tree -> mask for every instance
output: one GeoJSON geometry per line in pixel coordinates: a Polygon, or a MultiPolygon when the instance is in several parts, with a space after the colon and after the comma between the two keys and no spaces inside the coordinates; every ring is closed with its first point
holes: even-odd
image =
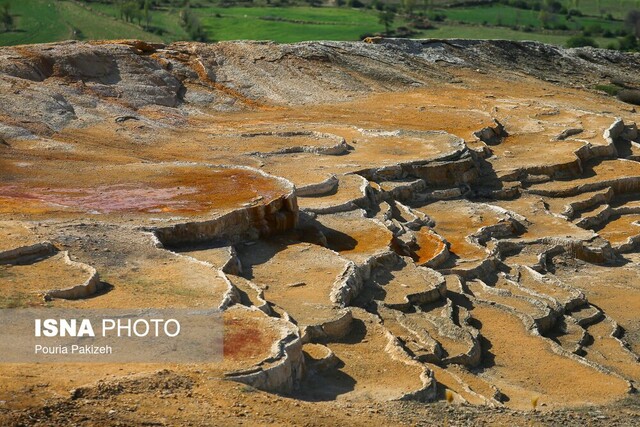
{"type": "Polygon", "coordinates": [[[151,6],[151,0],[145,0],[144,3],[143,8],[143,12],[146,25],[146,29],[148,29],[150,24],[151,18],[150,10],[151,6]]]}
{"type": "Polygon", "coordinates": [[[407,14],[411,16],[413,14],[417,4],[417,0],[402,0],[402,5],[405,12],[407,14]]]}
{"type": "Polygon", "coordinates": [[[565,45],[570,48],[590,46],[598,48],[598,45],[593,38],[585,36],[575,36],[568,39],[565,45]]]}
{"type": "Polygon", "coordinates": [[[13,15],[11,14],[10,7],[11,7],[10,2],[6,1],[8,2],[3,3],[2,7],[0,11],[0,20],[2,23],[5,32],[12,31],[14,28],[14,24],[15,24],[13,15]]]}
{"type": "Polygon", "coordinates": [[[544,0],[543,5],[545,10],[549,11],[551,13],[558,13],[561,11],[563,7],[561,3],[557,0],[544,0]]]}
{"type": "Polygon", "coordinates": [[[542,9],[539,13],[538,18],[541,24],[542,28],[547,28],[551,25],[550,24],[553,19],[553,15],[546,10],[542,9]]]}
{"type": "Polygon", "coordinates": [[[632,10],[628,12],[626,17],[625,22],[627,26],[635,36],[636,38],[640,38],[640,10],[632,10]]]}
{"type": "Polygon", "coordinates": [[[127,22],[133,22],[139,12],[139,6],[137,2],[133,1],[126,2],[120,2],[120,16],[127,22]]]}
{"type": "Polygon", "coordinates": [[[208,38],[207,33],[197,16],[191,11],[188,5],[180,11],[180,18],[182,27],[186,30],[192,40],[197,41],[206,42],[208,38]]]}
{"type": "Polygon", "coordinates": [[[393,23],[395,19],[395,13],[391,10],[387,9],[379,13],[379,23],[384,25],[385,27],[385,35],[388,35],[390,32],[390,28],[393,23]]]}

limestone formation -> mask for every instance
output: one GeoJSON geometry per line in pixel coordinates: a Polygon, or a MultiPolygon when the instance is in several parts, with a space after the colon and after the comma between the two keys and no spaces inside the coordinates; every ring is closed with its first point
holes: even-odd
{"type": "MultiPolygon", "coordinates": [[[[346,402],[435,401],[452,391],[455,402],[528,409],[535,395],[545,408],[612,403],[639,386],[640,312],[640,140],[635,109],[592,88],[623,76],[638,85],[639,55],[592,49],[563,49],[532,42],[375,39],[375,43],[319,42],[285,45],[251,42],[149,44],[135,41],[18,46],[0,49],[0,167],[0,307],[52,306],[84,308],[207,307],[222,309],[226,332],[223,362],[195,368],[177,366],[180,375],[201,375],[199,380],[243,383],[244,391],[261,390],[302,400],[346,402]]],[[[141,367],[134,379],[100,382],[96,372],[78,367],[75,400],[116,388],[119,393],[158,376],[141,367]]],[[[56,390],[69,385],[38,363],[28,374],[56,390]]],[[[6,390],[19,390],[24,377],[0,365],[6,390]]],[[[114,377],[130,375],[113,369],[114,377]]]]}

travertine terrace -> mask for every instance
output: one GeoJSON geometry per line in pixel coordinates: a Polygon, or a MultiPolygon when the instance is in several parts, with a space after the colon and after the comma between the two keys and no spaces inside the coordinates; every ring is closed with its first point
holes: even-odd
{"type": "MultiPolygon", "coordinates": [[[[629,86],[639,85],[640,56],[587,48],[566,50],[531,42],[388,39],[374,43],[320,42],[283,45],[256,42],[149,44],[140,41],[80,42],[0,48],[0,307],[48,306],[81,308],[216,307],[225,311],[225,359],[218,365],[0,365],[0,414],[10,422],[35,423],[52,404],[98,408],[111,423],[215,423],[210,408],[239,404],[251,417],[268,407],[256,392],[288,396],[290,409],[312,401],[323,414],[398,401],[442,401],[446,389],[453,391],[453,404],[527,410],[536,398],[539,409],[551,410],[588,405],[611,405],[633,393],[640,382],[640,144],[636,108],[592,89],[615,78],[629,86]],[[239,384],[245,391],[229,401],[227,392],[239,384]],[[178,397],[177,403],[165,402],[161,388],[178,397]]],[[[292,413],[271,415],[276,423],[303,423],[292,413]]],[[[354,416],[355,425],[383,415],[354,416]]],[[[380,423],[402,422],[390,415],[380,423]]]]}

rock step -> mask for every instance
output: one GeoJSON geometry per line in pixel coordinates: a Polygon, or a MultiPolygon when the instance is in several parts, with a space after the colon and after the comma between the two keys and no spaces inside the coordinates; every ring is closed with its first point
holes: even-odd
{"type": "Polygon", "coordinates": [[[377,183],[381,193],[379,196],[386,200],[393,200],[401,202],[409,201],[415,198],[417,194],[425,190],[427,187],[426,181],[419,178],[406,178],[401,180],[385,181],[381,181],[377,183]]]}
{"type": "Polygon", "coordinates": [[[601,371],[592,366],[582,362],[577,356],[571,357],[556,352],[553,347],[558,345],[524,327],[522,320],[515,314],[497,304],[493,305],[472,299],[473,305],[472,315],[481,326],[480,331],[483,337],[483,358],[484,368],[479,374],[481,378],[497,387],[512,407],[531,408],[531,398],[539,395],[539,403],[551,404],[561,401],[565,404],[596,400],[607,401],[608,397],[593,388],[593,380],[608,384],[610,394],[625,395],[628,389],[627,381],[601,371]]]}
{"type": "Polygon", "coordinates": [[[317,215],[313,224],[326,239],[326,247],[337,252],[343,257],[358,264],[363,264],[371,257],[391,251],[393,234],[381,221],[375,218],[368,218],[365,211],[361,209],[356,209],[352,211],[317,215]]]}
{"type": "Polygon", "coordinates": [[[588,344],[588,336],[586,330],[578,324],[574,318],[569,316],[563,316],[563,318],[559,319],[555,327],[545,335],[563,347],[566,350],[577,355],[584,355],[583,345],[584,346],[588,344]]]}
{"type": "Polygon", "coordinates": [[[434,377],[438,384],[438,397],[441,399],[445,399],[445,390],[449,390],[455,393],[454,400],[455,403],[466,403],[474,405],[482,405],[493,404],[491,397],[484,396],[478,393],[469,386],[457,373],[452,371],[448,368],[446,369],[434,364],[427,364],[430,370],[434,372],[434,377]]]}
{"type": "MultiPolygon", "coordinates": [[[[82,299],[95,294],[102,289],[103,285],[95,268],[87,264],[73,261],[66,250],[47,256],[42,251],[37,258],[28,257],[29,263],[8,264],[0,265],[0,308],[22,308],[39,305],[46,301],[54,299],[82,299]]],[[[26,262],[26,258],[21,259],[26,262]]]]}
{"type": "Polygon", "coordinates": [[[295,235],[284,235],[267,241],[261,240],[249,245],[237,245],[237,252],[243,266],[243,275],[265,293],[263,299],[279,307],[291,316],[292,320],[302,329],[309,327],[314,331],[322,332],[324,325],[328,322],[333,322],[341,313],[339,306],[331,298],[341,274],[352,264],[335,252],[317,245],[298,241],[295,235]]]}
{"type": "Polygon", "coordinates": [[[601,320],[604,316],[601,310],[596,307],[589,304],[585,304],[576,308],[568,314],[575,319],[580,326],[584,328],[601,320]]]}
{"type": "Polygon", "coordinates": [[[312,375],[317,372],[327,371],[334,368],[339,365],[340,361],[330,348],[321,344],[305,343],[302,348],[305,358],[305,365],[308,375],[312,375]]]}
{"type": "Polygon", "coordinates": [[[467,287],[473,297],[491,304],[495,304],[509,308],[522,315],[529,318],[533,324],[527,327],[536,327],[542,334],[552,328],[555,322],[556,315],[547,305],[533,298],[515,294],[512,290],[495,288],[491,287],[478,279],[465,282],[467,287]]]}
{"type": "Polygon", "coordinates": [[[581,215],[572,222],[579,227],[586,229],[593,229],[599,226],[607,221],[613,213],[609,204],[602,204],[593,207],[590,209],[581,213],[581,215]]]}
{"type": "Polygon", "coordinates": [[[453,373],[458,377],[476,393],[480,395],[487,400],[486,404],[498,406],[504,404],[502,403],[503,395],[497,387],[481,377],[482,367],[475,369],[470,369],[466,367],[458,365],[450,365],[446,367],[448,371],[453,373]]]}
{"type": "Polygon", "coordinates": [[[596,191],[583,193],[577,196],[565,198],[546,198],[545,200],[549,205],[552,211],[555,213],[561,214],[569,219],[573,219],[580,216],[584,212],[590,211],[600,205],[608,203],[613,199],[614,193],[613,189],[610,187],[604,188],[606,189],[596,191]]]}
{"type": "Polygon", "coordinates": [[[225,330],[225,354],[223,366],[229,370],[223,376],[227,379],[246,384],[261,390],[276,393],[290,393],[303,377],[304,371],[304,358],[301,341],[296,326],[285,320],[270,317],[255,308],[248,308],[241,305],[235,305],[224,312],[225,330]],[[229,365],[234,366],[231,370],[229,365]]]}
{"type": "Polygon", "coordinates": [[[57,252],[56,248],[49,242],[41,242],[31,245],[18,247],[0,251],[0,265],[4,265],[11,264],[15,265],[20,264],[28,264],[53,255],[57,252]]]}
{"type": "Polygon", "coordinates": [[[415,246],[413,247],[412,256],[417,264],[424,266],[435,268],[445,263],[449,257],[449,245],[447,241],[429,227],[422,227],[421,229],[413,233],[415,238],[415,246]]]}
{"type": "Polygon", "coordinates": [[[585,347],[585,358],[609,369],[625,378],[636,383],[640,383],[640,365],[638,357],[626,347],[622,341],[616,337],[619,327],[611,318],[605,315],[597,322],[588,325],[586,329],[588,334],[591,339],[589,345],[585,347]]]}
{"type": "Polygon", "coordinates": [[[415,265],[410,259],[405,257],[394,263],[381,264],[373,268],[369,279],[365,281],[365,288],[372,299],[376,300],[386,307],[402,311],[411,310],[414,305],[425,304],[444,299],[447,291],[445,278],[437,271],[415,265]]]}
{"type": "Polygon", "coordinates": [[[472,367],[477,366],[480,362],[481,357],[479,335],[476,329],[468,327],[469,318],[469,314],[464,308],[460,307],[455,308],[451,300],[447,299],[444,305],[434,303],[427,306],[420,307],[423,314],[435,328],[435,332],[430,332],[435,339],[440,343],[444,351],[442,362],[446,364],[457,364],[472,367]],[[454,312],[462,311],[462,322],[458,319],[454,320],[454,312]],[[427,309],[431,306],[431,311],[427,309]],[[465,326],[460,326],[461,322],[465,326]]]}
{"type": "MultiPolygon", "coordinates": [[[[444,363],[461,363],[465,362],[471,365],[471,358],[466,354],[469,353],[472,339],[468,333],[460,328],[448,328],[437,321],[434,321],[435,316],[430,316],[426,313],[417,311],[419,312],[404,314],[401,320],[401,324],[414,335],[418,335],[426,331],[432,339],[436,341],[441,349],[440,360],[444,363]],[[467,355],[466,359],[463,355],[467,355]],[[467,334],[467,339],[464,338],[467,334]]],[[[473,360],[474,363],[479,360],[473,360]]]]}
{"type": "Polygon", "coordinates": [[[239,275],[242,271],[241,263],[237,256],[237,252],[233,246],[212,246],[207,244],[191,247],[187,246],[173,249],[175,252],[190,256],[201,261],[207,262],[216,268],[223,270],[225,273],[239,275]]]}
{"type": "Polygon", "coordinates": [[[528,267],[521,267],[517,269],[518,274],[517,281],[518,285],[523,288],[531,291],[534,295],[545,296],[562,305],[565,311],[569,311],[576,307],[586,303],[586,296],[580,291],[567,285],[550,275],[543,275],[528,267]]]}
{"type": "Polygon", "coordinates": [[[360,309],[354,308],[354,327],[344,338],[326,345],[342,363],[335,368],[320,372],[310,377],[302,384],[302,388],[316,398],[335,398],[336,389],[343,398],[350,399],[361,398],[381,400],[416,400],[427,401],[435,398],[435,384],[427,367],[409,357],[398,345],[396,338],[390,334],[386,325],[381,323],[379,318],[360,309]]]}
{"type": "Polygon", "coordinates": [[[442,355],[442,347],[430,334],[426,329],[412,328],[407,326],[404,314],[392,309],[389,309],[383,306],[378,306],[378,313],[385,327],[391,334],[395,336],[412,357],[421,362],[440,363],[442,355]]]}
{"type": "Polygon", "coordinates": [[[640,192],[640,163],[623,159],[616,159],[614,160],[601,160],[589,162],[582,177],[568,181],[553,181],[541,184],[533,185],[526,190],[526,193],[550,197],[569,197],[605,189],[611,187],[616,195],[634,193],[640,192]]]}
{"type": "Polygon", "coordinates": [[[366,179],[356,174],[346,174],[337,177],[339,182],[335,191],[325,194],[301,197],[298,198],[299,209],[309,212],[321,214],[327,214],[350,211],[360,208],[368,208],[371,203],[372,191],[371,187],[366,179]]]}
{"type": "Polygon", "coordinates": [[[635,213],[621,215],[615,214],[611,215],[606,222],[602,224],[597,228],[597,232],[602,238],[607,240],[611,245],[613,250],[617,253],[626,253],[635,251],[640,240],[640,214],[635,213]]]}
{"type": "Polygon", "coordinates": [[[240,304],[250,307],[255,307],[269,315],[274,315],[269,304],[264,298],[264,290],[259,287],[251,281],[239,276],[228,274],[227,277],[232,284],[234,286],[238,289],[240,297],[240,304]]]}

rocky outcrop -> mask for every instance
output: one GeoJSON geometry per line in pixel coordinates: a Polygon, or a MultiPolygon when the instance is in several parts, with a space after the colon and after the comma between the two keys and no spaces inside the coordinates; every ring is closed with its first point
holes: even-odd
{"type": "Polygon", "coordinates": [[[489,126],[482,129],[473,133],[474,136],[484,143],[489,145],[493,145],[500,144],[505,137],[509,135],[504,128],[504,127],[498,120],[494,119],[495,126],[489,126]]]}

